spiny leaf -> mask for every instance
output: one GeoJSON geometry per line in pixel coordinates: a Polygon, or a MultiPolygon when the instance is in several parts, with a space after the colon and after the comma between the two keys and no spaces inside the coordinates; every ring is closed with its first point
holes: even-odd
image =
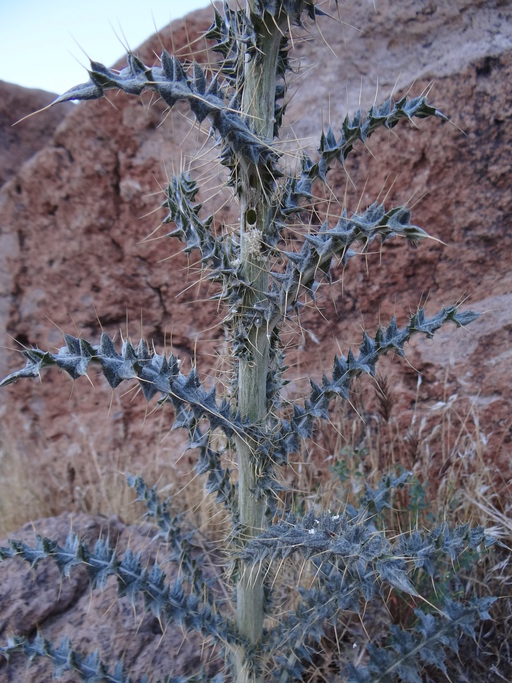
{"type": "MultiPolygon", "coordinates": [[[[12,552],[0,554],[0,560],[5,560],[8,556],[21,558],[34,567],[43,559],[49,558],[55,562],[63,576],[68,576],[75,567],[85,566],[92,588],[104,588],[108,576],[114,576],[117,581],[119,597],[127,597],[132,605],[136,604],[139,594],[143,596],[146,610],[150,610],[165,623],[174,622],[188,630],[195,630],[211,636],[220,644],[226,641],[227,634],[236,639],[237,635],[233,631],[231,623],[219,615],[203,597],[207,593],[202,590],[196,594],[185,590],[183,582],[178,578],[171,584],[160,566],[154,562],[149,568],[144,561],[140,552],[135,554],[129,547],[122,557],[104,541],[97,542],[93,551],[74,534],[70,532],[63,547],[55,541],[37,535],[34,548],[17,540],[10,541],[12,552]]],[[[74,655],[67,640],[63,640],[58,648],[53,652],[60,671],[68,670],[68,666],[77,667],[81,662],[73,659],[74,655]]]]}
{"type": "Polygon", "coordinates": [[[419,595],[408,577],[403,561],[399,558],[379,560],[376,564],[376,570],[382,580],[387,582],[392,586],[410,595],[415,596],[419,595]]]}
{"type": "Polygon", "coordinates": [[[154,90],[171,109],[180,100],[186,100],[199,122],[208,117],[223,143],[229,147],[234,154],[240,154],[253,163],[269,170],[272,176],[278,155],[251,130],[243,115],[225,104],[216,82],[211,87],[207,86],[206,77],[200,64],[194,63],[192,76],[188,77],[183,66],[176,57],[172,57],[164,50],[161,56],[161,66],[150,67],[145,65],[130,52],[127,57],[128,65],[119,72],[110,69],[98,62],[91,62],[90,80],[86,83],[73,87],[54,100],[53,104],[74,100],[85,100],[98,99],[104,96],[106,90],[117,88],[129,94],[139,95],[145,90],[154,90]]]}
{"type": "MultiPolygon", "coordinates": [[[[134,679],[125,673],[122,660],[117,662],[113,671],[101,660],[98,649],[85,656],[72,648],[70,642],[67,638],[63,638],[57,647],[50,641],[38,632],[33,641],[21,636],[9,637],[5,646],[0,646],[0,654],[8,660],[13,655],[20,652],[24,653],[31,663],[38,657],[47,658],[52,662],[54,678],[59,679],[67,672],[71,672],[87,683],[135,683],[134,679]]],[[[224,679],[223,674],[218,674],[212,677],[204,671],[197,675],[185,677],[168,675],[162,679],[154,680],[154,683],[223,683],[224,679]]],[[[144,676],[138,683],[148,683],[148,679],[144,676]]]]}
{"type": "MultiPolygon", "coordinates": [[[[443,324],[454,321],[457,326],[477,320],[480,315],[471,311],[458,313],[458,307],[455,305],[444,308],[432,318],[427,318],[424,309],[420,309],[412,315],[408,324],[402,329],[398,328],[394,316],[386,329],[379,328],[373,340],[365,331],[357,359],[351,349],[346,357],[335,356],[331,378],[324,373],[321,386],[313,382],[309,400],[305,400],[305,407],[301,408],[295,403],[291,423],[294,433],[301,439],[311,438],[313,427],[313,420],[319,417],[329,419],[326,408],[331,400],[339,396],[348,401],[352,379],[363,373],[375,376],[376,366],[380,356],[392,351],[403,357],[405,344],[413,334],[422,333],[430,339],[443,324]]],[[[286,436],[283,424],[282,437],[286,436]]],[[[286,430],[290,429],[286,424],[286,430]]]]}
{"type": "MultiPolygon", "coordinates": [[[[329,280],[337,258],[345,266],[351,258],[358,253],[350,248],[357,243],[362,243],[365,250],[376,237],[383,241],[395,237],[403,237],[415,245],[419,240],[429,236],[422,228],[410,223],[412,213],[404,207],[396,207],[386,210],[383,204],[372,203],[364,212],[355,212],[349,217],[345,209],[341,214],[336,225],[330,229],[326,221],[317,232],[306,235],[299,252],[281,251],[280,256],[286,260],[285,274],[272,272],[271,275],[279,292],[280,311],[282,316],[293,308],[301,291],[314,292],[317,278],[325,277],[329,280]]],[[[277,215],[275,221],[279,224],[280,219],[277,215]]]]}

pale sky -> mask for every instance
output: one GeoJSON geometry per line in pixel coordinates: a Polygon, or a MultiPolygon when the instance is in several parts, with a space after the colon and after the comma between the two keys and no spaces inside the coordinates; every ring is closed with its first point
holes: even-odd
{"type": "Polygon", "coordinates": [[[87,81],[88,76],[83,66],[88,66],[88,61],[80,47],[94,60],[109,66],[126,53],[120,39],[134,49],[155,32],[155,26],[159,29],[165,28],[169,22],[199,8],[208,6],[211,0],[0,0],[0,80],[61,94],[72,86],[87,81]]]}

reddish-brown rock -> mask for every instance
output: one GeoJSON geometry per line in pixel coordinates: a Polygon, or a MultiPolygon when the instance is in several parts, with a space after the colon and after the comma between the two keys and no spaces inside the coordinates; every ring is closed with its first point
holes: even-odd
{"type": "MultiPolygon", "coordinates": [[[[307,310],[289,356],[290,376],[300,377],[306,368],[317,378],[331,366],[334,353],[359,344],[362,324],[371,332],[396,311],[400,323],[425,301],[429,312],[459,300],[485,314],[467,330],[443,329],[432,340],[412,340],[407,363],[385,358],[381,365],[394,397],[393,415],[411,441],[422,438],[434,474],[451,466],[467,467],[469,448],[482,449],[482,467],[494,468],[504,491],[510,483],[512,306],[510,169],[512,164],[512,10],[510,2],[462,0],[379,2],[340,3],[341,24],[322,20],[322,36],[296,45],[303,72],[288,110],[290,150],[295,150],[294,137],[304,141],[314,157],[322,122],[338,128],[347,108],[368,107],[394,90],[419,92],[433,84],[430,100],[451,117],[453,125],[434,120],[419,122],[417,131],[404,126],[378,134],[351,155],[346,168],[331,172],[330,184],[351,210],[389,192],[387,203],[414,204],[414,220],[441,241],[422,243],[415,251],[396,240],[385,244],[380,254],[352,260],[340,283],[319,295],[320,311],[307,310]],[[457,415],[455,437],[446,424],[457,415]]],[[[161,103],[110,94],[109,99],[74,107],[49,144],[17,170],[17,176],[0,190],[0,315],[8,345],[12,336],[19,344],[55,348],[61,345],[61,328],[95,340],[100,328],[137,337],[141,331],[160,348],[167,342],[189,365],[197,349],[201,372],[226,369],[216,360],[224,342],[206,286],[197,286],[198,270],[191,270],[176,241],[140,241],[157,227],[163,215],[157,212],[166,175],[190,164],[201,174],[208,133],[193,126],[186,108],[167,116],[161,103]]],[[[167,434],[172,422],[166,407],[148,416],[140,396],[112,394],[101,379],[93,376],[94,389],[83,379],[74,389],[66,376],[50,371],[42,382],[21,382],[0,392],[0,425],[12,449],[22,451],[32,481],[42,469],[55,495],[55,510],[91,504],[83,490],[72,489],[83,470],[123,458],[117,469],[164,469],[163,481],[171,483],[180,471],[190,469],[179,433],[167,434]]],[[[76,647],[89,651],[99,644],[103,650],[133,656],[133,676],[151,671],[166,674],[164,654],[181,643],[181,635],[168,629],[165,644],[155,620],[134,621],[130,607],[115,602],[114,587],[91,599],[83,575],[62,584],[58,601],[54,568],[45,565],[38,579],[12,562],[0,564],[0,634],[9,629],[29,634],[39,624],[50,639],[70,634],[76,647]],[[26,591],[27,580],[38,582],[45,598],[34,604],[26,591]]],[[[189,40],[205,60],[195,39],[209,25],[210,9],[174,23],[172,40],[162,37],[168,49],[184,55],[189,40]]],[[[110,530],[121,546],[143,547],[145,534],[116,521],[110,530]]],[[[216,211],[216,222],[236,225],[236,204],[232,199],[216,211]]],[[[70,526],[68,516],[42,524],[45,533],[63,536],[70,526]]],[[[96,538],[103,521],[79,518],[72,523],[96,538]]],[[[0,353],[1,377],[23,361],[14,354],[0,353]]],[[[140,48],[140,56],[150,62],[161,47],[156,37],[140,48]]],[[[0,674],[7,680],[22,680],[24,663],[0,674]]],[[[49,671],[36,663],[31,680],[43,680],[49,671]]],[[[199,662],[188,645],[183,651],[193,670],[199,662]]],[[[211,171],[209,197],[220,180],[211,171]]],[[[333,222],[343,206],[331,203],[333,222]]],[[[363,381],[366,393],[373,394],[373,382],[363,381]]],[[[27,529],[12,536],[33,537],[27,529]]]]}
{"type": "MultiPolygon", "coordinates": [[[[395,388],[397,416],[406,427],[411,421],[419,370],[424,378],[418,396],[429,432],[435,429],[437,404],[457,394],[461,413],[474,411],[490,448],[488,452],[504,469],[510,445],[510,303],[512,292],[510,266],[512,198],[510,191],[511,140],[512,12],[510,2],[393,2],[385,0],[339,7],[342,24],[324,21],[314,40],[296,44],[302,70],[288,112],[287,150],[296,150],[295,137],[304,142],[314,157],[322,123],[339,127],[347,108],[365,107],[395,91],[421,92],[432,85],[431,100],[452,118],[453,125],[436,120],[420,121],[416,131],[403,126],[376,134],[369,142],[371,153],[362,146],[351,155],[346,168],[331,173],[330,184],[342,199],[345,193],[349,210],[389,193],[387,202],[415,204],[414,219],[440,241],[423,243],[416,251],[397,241],[384,245],[382,252],[353,262],[330,294],[325,287],[318,302],[329,324],[315,311],[306,312],[302,321],[304,333],[290,354],[291,374],[300,375],[306,365],[316,378],[331,366],[333,353],[358,344],[362,323],[372,332],[396,311],[400,323],[425,300],[429,311],[467,298],[467,306],[486,313],[467,330],[446,329],[432,341],[413,340],[409,364],[382,363],[395,388]]],[[[160,102],[110,94],[109,99],[75,106],[49,144],[19,170],[16,181],[6,184],[0,194],[0,314],[6,333],[20,344],[53,349],[61,345],[61,328],[97,340],[100,328],[137,338],[141,331],[160,348],[172,341],[175,352],[190,363],[199,349],[199,368],[204,373],[219,365],[215,356],[224,341],[214,305],[206,301],[209,287],[198,285],[198,270],[189,267],[178,243],[168,240],[141,241],[157,228],[163,215],[157,211],[166,175],[190,165],[202,175],[204,156],[211,158],[206,130],[194,126],[185,108],[168,115],[160,102]]],[[[165,439],[172,420],[165,408],[144,420],[146,405],[121,392],[112,397],[104,382],[93,376],[94,390],[82,379],[74,389],[66,377],[50,371],[42,382],[23,382],[0,393],[0,419],[10,441],[34,453],[34,463],[53,462],[59,482],[93,450],[101,460],[119,449],[138,467],[158,448],[160,461],[174,463],[183,452],[183,439],[176,433],[165,439]]],[[[189,40],[201,61],[206,58],[195,38],[209,25],[210,9],[174,23],[172,40],[162,37],[167,48],[184,57],[189,40]]],[[[231,199],[216,212],[216,222],[236,225],[236,202],[231,199]]],[[[1,376],[20,364],[20,357],[4,352],[0,356],[1,376]]],[[[153,38],[138,51],[142,58],[152,62],[161,40],[153,38]]],[[[343,207],[334,203],[329,208],[334,220],[343,207]]],[[[212,189],[220,181],[209,171],[212,189]]]]}
{"type": "Polygon", "coordinates": [[[0,80],[0,186],[16,174],[22,164],[48,143],[52,135],[67,113],[74,108],[72,104],[66,103],[62,109],[56,107],[47,109],[36,116],[30,117],[17,126],[14,125],[19,119],[47,106],[57,96],[41,90],[23,88],[0,80]]]}

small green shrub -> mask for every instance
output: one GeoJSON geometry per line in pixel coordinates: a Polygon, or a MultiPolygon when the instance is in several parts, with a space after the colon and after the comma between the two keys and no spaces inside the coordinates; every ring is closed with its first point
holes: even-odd
{"type": "MultiPolygon", "coordinates": [[[[148,67],[130,52],[127,65],[120,73],[92,61],[89,81],[68,91],[54,102],[97,99],[113,88],[136,96],[147,90],[156,92],[171,109],[179,101],[186,102],[199,123],[208,121],[219,145],[219,161],[227,170],[227,182],[240,209],[239,234],[214,230],[213,215],[204,215],[197,197],[200,188],[186,172],[172,178],[166,190],[164,224],[175,225],[169,235],[182,241],[186,252],[198,251],[204,273],[216,286],[235,379],[229,390],[204,385],[195,367],[185,375],[175,354],[158,354],[142,339],[136,346],[126,339],[119,350],[105,332],[96,343],[67,334],[58,353],[26,348],[26,366],[3,379],[2,387],[25,378],[38,378],[46,368],[56,366],[76,380],[97,365],[113,390],[125,381],[137,380],[144,398],[172,405],[175,427],[187,430],[189,448],[197,452],[196,472],[206,478],[205,488],[224,506],[232,529],[224,549],[234,568],[222,577],[227,590],[215,592],[200,559],[191,552],[190,537],[167,502],[139,476],[128,479],[177,561],[176,576],[166,577],[157,563],[147,570],[141,557],[128,551],[122,557],[103,539],[90,548],[71,532],[64,546],[38,535],[34,547],[15,541],[0,550],[0,560],[21,557],[33,566],[51,556],[65,575],[84,564],[94,589],[101,589],[111,576],[118,582],[119,595],[136,603],[142,594],[145,606],[165,624],[172,622],[203,635],[225,656],[226,670],[212,679],[244,682],[304,680],[306,668],[323,645],[326,633],[354,614],[362,619],[368,604],[391,596],[401,618],[381,624],[387,635],[369,643],[357,661],[343,647],[333,675],[350,683],[401,681],[418,683],[425,668],[446,671],[447,651],[456,652],[461,635],[473,635],[478,620],[487,619],[492,598],[463,600],[447,578],[443,590],[424,598],[421,593],[466,555],[492,543],[481,528],[441,524],[422,530],[416,525],[399,532],[390,522],[394,499],[412,480],[408,471],[389,471],[375,487],[363,480],[359,501],[340,500],[336,510],[321,510],[294,499],[294,512],[287,508],[277,473],[329,417],[329,406],[335,399],[348,402],[353,380],[364,374],[374,377],[380,356],[391,352],[403,356],[406,343],[416,334],[432,337],[446,322],[465,327],[479,316],[452,304],[429,319],[421,308],[400,328],[395,318],[372,334],[365,331],[359,348],[334,358],[331,372],[311,381],[309,395],[294,402],[283,398],[285,349],[279,335],[288,318],[299,317],[306,298],[315,302],[320,281],[332,282],[333,268],[396,236],[415,244],[429,236],[411,221],[411,211],[403,206],[386,207],[376,202],[364,210],[342,211],[333,226],[327,218],[313,229],[312,200],[316,187],[326,183],[332,166],[345,163],[354,147],[363,146],[373,133],[418,119],[446,117],[421,96],[387,101],[344,118],[339,135],[330,127],[321,133],[315,160],[302,150],[299,172],[287,168],[275,145],[285,113],[292,25],[329,20],[313,0],[249,0],[247,10],[214,9],[214,21],[207,34],[220,58],[216,74],[210,79],[199,64],[184,64],[164,50],[159,65],[148,67]],[[297,582],[288,610],[274,611],[272,600],[283,564],[310,574],[308,583],[297,582]],[[300,235],[300,249],[285,249],[289,229],[300,235]],[[236,594],[236,610],[231,606],[231,595],[236,594]]],[[[50,656],[57,676],[71,669],[88,681],[129,682],[121,663],[101,662],[97,652],[81,656],[66,639],[56,646],[39,635],[33,640],[13,636],[0,650],[5,657],[22,650],[28,657],[50,656]]],[[[332,468],[342,483],[354,472],[346,452],[332,468]]],[[[422,489],[413,478],[408,503],[417,514],[422,504],[422,489]]],[[[172,675],[170,662],[168,681],[184,681],[172,675]]],[[[187,680],[213,680],[203,674],[187,680]]]]}

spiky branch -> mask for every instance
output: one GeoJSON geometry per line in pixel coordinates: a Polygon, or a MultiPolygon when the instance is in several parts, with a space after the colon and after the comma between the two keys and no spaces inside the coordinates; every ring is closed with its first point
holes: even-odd
{"type": "MultiPolygon", "coordinates": [[[[91,364],[99,365],[107,381],[113,389],[125,380],[137,380],[145,398],[149,401],[158,393],[162,402],[171,402],[175,410],[174,428],[185,428],[188,434],[188,447],[199,451],[197,469],[198,473],[208,473],[208,491],[216,493],[218,500],[224,502],[236,518],[235,486],[230,482],[230,471],[221,466],[222,451],[211,449],[210,443],[214,430],[221,430],[228,441],[234,437],[254,444],[254,453],[258,463],[259,480],[254,481],[262,496],[272,492],[270,467],[288,462],[289,455],[299,450],[301,442],[312,437],[315,419],[329,420],[328,408],[332,400],[338,397],[348,400],[353,379],[363,374],[374,376],[379,357],[392,351],[403,357],[405,345],[415,333],[431,338],[444,323],[452,322],[459,327],[472,323],[479,315],[470,311],[460,312],[455,305],[443,309],[430,319],[426,317],[424,309],[419,309],[404,328],[398,328],[394,316],[387,327],[379,329],[373,339],[365,331],[357,356],[350,349],[347,356],[335,357],[330,378],[324,374],[321,386],[311,379],[311,393],[302,406],[295,402],[291,420],[270,418],[268,422],[259,425],[250,420],[244,420],[226,399],[217,400],[215,389],[205,390],[194,367],[187,376],[180,373],[180,361],[172,353],[167,357],[149,349],[143,339],[136,347],[128,341],[123,342],[121,353],[117,352],[113,340],[103,332],[99,344],[94,345],[83,339],[64,334],[66,345],[55,354],[34,348],[22,351],[27,360],[24,368],[12,373],[0,382],[0,388],[24,378],[39,378],[44,369],[55,366],[65,371],[73,380],[87,374],[91,364]],[[200,421],[206,421],[207,429],[202,431],[200,421]]],[[[265,384],[269,403],[274,399],[276,389],[272,381],[265,384]]]]}
{"type": "Polygon", "coordinates": [[[141,551],[135,554],[128,548],[122,557],[109,545],[108,539],[97,539],[93,550],[74,533],[70,532],[63,547],[56,541],[37,534],[35,546],[31,546],[21,541],[11,540],[9,547],[0,547],[0,561],[17,557],[27,561],[33,569],[44,559],[50,558],[57,566],[61,574],[67,577],[77,566],[85,567],[92,589],[103,589],[111,575],[117,579],[118,597],[127,597],[134,607],[140,595],[144,598],[144,609],[150,612],[165,624],[176,623],[187,631],[195,631],[211,637],[219,646],[228,642],[238,643],[239,638],[233,625],[227,617],[223,615],[210,604],[201,600],[194,592],[186,592],[182,578],[176,578],[173,583],[168,581],[165,573],[155,561],[149,569],[144,563],[141,551]]]}
{"type": "MultiPolygon", "coordinates": [[[[57,646],[39,633],[32,640],[19,636],[13,636],[9,638],[5,646],[0,647],[0,654],[8,660],[18,653],[23,653],[30,663],[37,658],[47,658],[52,662],[54,679],[61,679],[64,673],[71,671],[87,683],[137,683],[134,679],[125,673],[122,660],[118,661],[113,671],[109,666],[102,661],[98,649],[86,656],[72,648],[69,638],[63,637],[57,646]]],[[[221,674],[212,676],[204,672],[198,675],[188,677],[167,675],[162,679],[154,680],[153,683],[223,683],[225,677],[221,674]]],[[[145,676],[138,683],[149,683],[150,679],[145,676]]]]}

